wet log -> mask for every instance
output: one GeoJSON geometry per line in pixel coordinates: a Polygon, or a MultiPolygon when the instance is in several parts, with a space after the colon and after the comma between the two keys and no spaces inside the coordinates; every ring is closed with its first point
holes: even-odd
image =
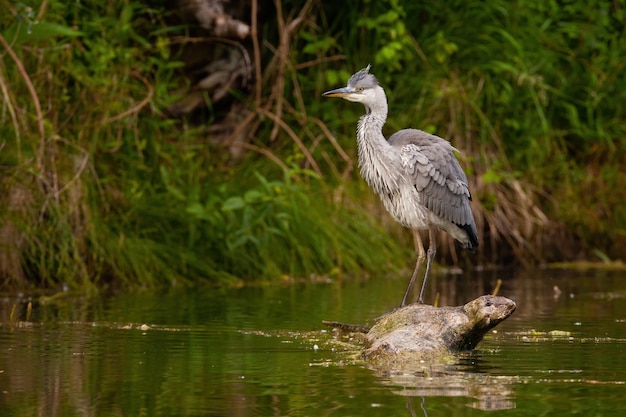
{"type": "Polygon", "coordinates": [[[516,309],[515,302],[505,297],[489,295],[484,295],[462,306],[454,307],[437,307],[421,304],[412,304],[395,310],[377,319],[372,327],[368,329],[361,326],[329,322],[324,323],[346,331],[366,332],[364,349],[362,357],[379,368],[404,368],[406,364],[444,357],[473,350],[483,338],[487,332],[510,316],[516,309]]]}

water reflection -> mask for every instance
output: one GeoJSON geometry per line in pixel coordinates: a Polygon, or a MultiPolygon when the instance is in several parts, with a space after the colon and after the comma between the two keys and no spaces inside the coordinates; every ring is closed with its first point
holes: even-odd
{"type": "Polygon", "coordinates": [[[72,298],[42,306],[35,297],[31,321],[25,322],[28,297],[12,295],[0,300],[0,415],[23,416],[175,415],[294,416],[317,415],[426,415],[467,416],[487,410],[509,410],[510,415],[618,415],[625,410],[622,391],[626,382],[626,363],[620,360],[626,346],[626,281],[620,273],[567,273],[559,270],[509,273],[438,276],[429,288],[429,297],[439,292],[441,305],[458,305],[490,291],[498,277],[504,280],[501,294],[516,299],[518,310],[484,339],[476,352],[443,365],[428,364],[411,372],[378,373],[357,360],[359,351],[341,351],[321,324],[322,319],[363,324],[398,305],[406,280],[384,279],[237,289],[232,291],[200,290],[129,294],[94,299],[72,298]],[[555,296],[555,285],[562,291],[555,296]]]}
{"type": "MultiPolygon", "coordinates": [[[[490,375],[481,375],[465,372],[443,371],[436,371],[432,373],[421,375],[412,374],[394,375],[388,378],[385,382],[393,386],[403,387],[392,391],[396,395],[415,398],[436,397],[460,397],[472,399],[468,406],[482,410],[501,410],[515,408],[514,395],[514,383],[519,382],[519,378],[490,375]]],[[[423,409],[428,410],[428,401],[423,401],[423,409]]]]}

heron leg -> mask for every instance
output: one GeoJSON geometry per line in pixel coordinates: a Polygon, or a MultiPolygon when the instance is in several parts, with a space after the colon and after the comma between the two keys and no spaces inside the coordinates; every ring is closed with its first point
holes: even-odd
{"type": "Polygon", "coordinates": [[[429,245],[427,253],[427,262],[423,281],[420,293],[418,300],[418,303],[423,303],[423,296],[428,278],[429,273],[432,262],[437,250],[436,247],[436,232],[433,228],[429,228],[429,245]]]}
{"type": "Polygon", "coordinates": [[[400,307],[405,306],[409,297],[411,293],[416,279],[418,274],[426,255],[421,237],[418,230],[412,230],[414,241],[417,257],[416,265],[404,296],[400,307]]]}

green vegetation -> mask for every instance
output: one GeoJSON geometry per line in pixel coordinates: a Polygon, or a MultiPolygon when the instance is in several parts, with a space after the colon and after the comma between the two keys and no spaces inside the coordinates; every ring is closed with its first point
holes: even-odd
{"type": "MultiPolygon", "coordinates": [[[[235,92],[227,105],[207,102],[202,112],[173,119],[165,110],[185,98],[186,72],[180,39],[192,42],[193,27],[178,24],[167,4],[149,6],[127,0],[106,3],[45,1],[32,4],[0,0],[0,140],[0,276],[4,287],[65,285],[86,290],[106,285],[140,287],[204,282],[227,284],[325,275],[385,273],[412,263],[409,235],[391,221],[357,174],[354,155],[354,126],[363,109],[355,105],[320,100],[321,91],[344,84],[351,73],[371,62],[390,99],[389,131],[416,126],[452,140],[471,178],[482,247],[471,263],[543,262],[581,257],[608,260],[621,256],[626,248],[626,184],[624,168],[625,129],[624,5],[619,2],[451,2],[364,1],[330,4],[317,0],[264,3],[261,38],[250,60],[259,81],[235,92]],[[219,142],[209,128],[229,114],[242,114],[237,131],[245,137],[235,154],[231,141],[219,142]]],[[[458,257],[451,242],[448,252],[455,263],[458,257]]]]}

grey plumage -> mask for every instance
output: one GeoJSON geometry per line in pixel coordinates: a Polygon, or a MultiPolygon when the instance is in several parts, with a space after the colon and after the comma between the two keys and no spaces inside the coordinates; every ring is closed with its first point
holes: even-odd
{"type": "Polygon", "coordinates": [[[456,149],[446,141],[438,137],[416,129],[404,129],[390,136],[388,143],[393,147],[400,148],[400,157],[404,168],[409,178],[413,180],[417,191],[422,195],[422,203],[437,215],[458,225],[468,224],[473,225],[474,221],[468,202],[471,198],[467,182],[467,178],[453,154],[456,149]]]}
{"type": "Polygon", "coordinates": [[[473,249],[478,246],[477,231],[469,203],[471,199],[466,176],[453,153],[457,150],[447,141],[437,136],[415,129],[403,129],[392,135],[387,142],[382,133],[382,128],[386,121],[388,110],[386,96],[374,75],[369,74],[370,65],[351,76],[346,86],[323,93],[328,97],[341,97],[350,101],[359,102],[365,106],[366,112],[360,119],[357,126],[357,142],[360,172],[362,176],[380,197],[386,208],[396,221],[413,230],[418,259],[402,303],[406,303],[426,254],[418,230],[428,230],[430,242],[424,278],[418,301],[423,303],[423,295],[431,263],[436,251],[436,241],[435,228],[445,230],[465,248],[473,249]]]}

